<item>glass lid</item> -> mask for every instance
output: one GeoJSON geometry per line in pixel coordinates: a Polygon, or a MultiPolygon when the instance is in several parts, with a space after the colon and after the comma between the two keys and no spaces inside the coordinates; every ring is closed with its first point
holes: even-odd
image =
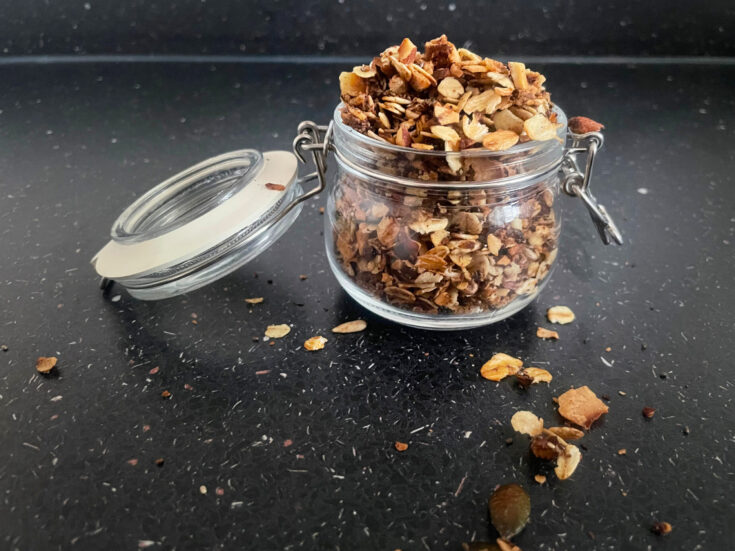
{"type": "Polygon", "coordinates": [[[294,221],[300,212],[301,181],[297,179],[297,157],[292,153],[284,151],[261,152],[245,149],[223,154],[206,160],[160,183],[127,207],[113,224],[110,241],[91,260],[105,287],[113,280],[127,289],[132,296],[142,299],[162,299],[198,288],[226,275],[254,258],[277,240],[294,221]]]}

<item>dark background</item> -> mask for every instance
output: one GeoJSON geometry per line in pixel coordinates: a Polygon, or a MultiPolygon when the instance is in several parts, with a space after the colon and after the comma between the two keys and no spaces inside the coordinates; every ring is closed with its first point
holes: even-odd
{"type": "Polygon", "coordinates": [[[435,2],[428,0],[395,1],[335,0],[275,0],[267,2],[220,0],[25,0],[0,4],[0,52],[6,55],[100,54],[341,55],[374,55],[376,45],[393,44],[409,33],[417,44],[445,32],[451,37],[460,36],[485,55],[735,56],[735,5],[731,0],[574,1],[534,1],[462,0],[435,2]]]}
{"type": "Polygon", "coordinates": [[[532,494],[532,521],[515,540],[524,551],[717,551],[735,548],[735,447],[733,362],[735,245],[735,67],[730,59],[697,56],[734,56],[731,2],[458,2],[454,4],[378,2],[270,2],[259,7],[235,1],[133,1],[1,2],[0,8],[0,176],[0,346],[0,443],[0,550],[253,550],[460,550],[460,542],[496,538],[488,519],[486,500],[496,484],[518,482],[532,494]],[[502,323],[470,331],[435,333],[401,327],[370,315],[344,293],[328,269],[323,243],[323,196],[308,202],[292,230],[246,267],[196,292],[160,302],[137,302],[117,286],[102,294],[89,260],[108,239],[110,224],[125,206],[157,182],[208,156],[244,147],[288,148],[301,119],[326,122],[338,99],[337,74],[355,64],[342,55],[367,57],[409,33],[417,43],[443,32],[487,55],[544,56],[531,67],[545,73],[554,98],[570,115],[585,114],[606,123],[606,144],[596,160],[593,188],[623,231],[625,247],[603,247],[578,200],[560,197],[564,226],[557,270],[536,302],[502,323]],[[508,422],[515,411],[529,408],[551,424],[561,423],[551,398],[584,383],[610,399],[610,412],[583,437],[583,460],[571,480],[557,482],[549,465],[529,456],[527,438],[513,434],[508,422]],[[524,391],[511,382],[493,383],[479,377],[480,365],[498,351],[553,372],[553,382],[524,391]],[[554,303],[572,307],[578,319],[560,330],[560,341],[540,341],[534,333],[554,303]],[[173,63],[159,55],[154,63],[118,62],[76,54],[182,55],[173,63]],[[357,335],[332,335],[329,328],[356,317],[368,320],[368,329],[357,335]],[[272,346],[262,340],[267,324],[292,323],[292,332],[272,346]],[[59,357],[58,369],[48,378],[35,373],[35,360],[41,355],[59,357]],[[330,338],[325,350],[307,354],[301,343],[318,333],[330,338]],[[675,528],[664,538],[651,534],[652,523],[665,519],[675,528]],[[311,55],[294,63],[249,55],[311,55]],[[46,65],[24,55],[73,55],[46,65]],[[659,56],[695,56],[683,65],[659,56]],[[205,54],[241,56],[226,64],[205,54]],[[644,405],[657,409],[650,421],[640,415],[644,405]],[[410,443],[407,452],[396,453],[395,440],[410,443]],[[549,475],[543,487],[532,479],[537,472],[549,475]],[[263,304],[247,305],[247,297],[264,297],[263,304]],[[627,56],[622,61],[589,56],[627,56]]]}

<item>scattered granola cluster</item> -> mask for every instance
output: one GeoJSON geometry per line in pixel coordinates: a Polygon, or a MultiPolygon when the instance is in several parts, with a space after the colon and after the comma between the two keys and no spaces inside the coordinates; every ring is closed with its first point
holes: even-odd
{"type": "Polygon", "coordinates": [[[544,88],[545,77],[517,62],[504,63],[488,58],[484,58],[464,48],[457,48],[443,35],[426,43],[424,52],[420,53],[416,45],[408,38],[384,51],[368,65],[355,67],[352,72],[344,72],[339,76],[341,96],[344,105],[342,116],[344,123],[378,140],[419,150],[435,150],[456,151],[475,148],[483,148],[493,151],[507,150],[518,142],[555,139],[557,135],[556,114],[552,111],[549,93],[544,88]]]}
{"type": "Polygon", "coordinates": [[[553,206],[558,176],[552,175],[520,190],[499,192],[491,188],[453,189],[452,181],[490,181],[516,174],[525,153],[493,153],[528,140],[548,140],[557,137],[557,119],[543,85],[544,77],[517,63],[503,64],[454,47],[444,36],[427,43],[423,55],[409,39],[386,50],[369,64],[340,75],[343,122],[376,140],[363,156],[372,171],[416,181],[447,182],[445,189],[425,189],[388,183],[342,171],[335,191],[334,250],[343,270],[359,287],[391,304],[417,312],[465,314],[501,309],[517,298],[534,296],[556,257],[559,225],[553,206]],[[384,150],[386,142],[416,150],[384,150]]]}

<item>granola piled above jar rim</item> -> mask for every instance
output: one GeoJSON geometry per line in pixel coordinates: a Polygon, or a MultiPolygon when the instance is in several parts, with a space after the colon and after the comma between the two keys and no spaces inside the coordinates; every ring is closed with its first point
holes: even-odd
{"type": "Polygon", "coordinates": [[[519,62],[504,63],[488,58],[484,58],[464,48],[457,48],[443,35],[426,43],[423,54],[408,37],[400,45],[389,47],[367,65],[355,67],[352,72],[342,72],[339,77],[341,98],[343,102],[342,121],[357,131],[383,142],[424,151],[461,151],[475,149],[503,152],[519,143],[560,139],[557,134],[559,124],[548,93],[544,87],[545,77],[519,62]]]}

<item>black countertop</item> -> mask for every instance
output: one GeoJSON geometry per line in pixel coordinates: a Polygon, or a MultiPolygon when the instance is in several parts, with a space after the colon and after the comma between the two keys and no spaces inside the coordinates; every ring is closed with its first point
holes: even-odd
{"type": "Polygon", "coordinates": [[[454,333],[423,332],[381,321],[347,297],[329,271],[323,245],[321,199],[308,203],[292,231],[248,266],[203,290],[161,302],[137,302],[116,286],[103,296],[88,260],[105,243],[112,220],[135,197],[170,174],[210,155],[243,147],[288,148],[301,119],[326,121],[337,99],[337,65],[221,64],[79,64],[0,67],[0,335],[0,422],[4,452],[0,467],[0,542],[8,549],[454,549],[464,540],[496,538],[485,504],[495,485],[516,480],[531,492],[532,521],[516,541],[523,549],[726,549],[734,543],[732,358],[735,219],[733,65],[542,65],[555,99],[571,114],[585,114],[608,124],[593,185],[628,240],[623,248],[603,247],[580,203],[564,197],[565,226],[559,264],[548,287],[530,307],[496,326],[454,333]],[[551,422],[559,421],[551,398],[584,383],[610,398],[610,413],[585,436],[582,462],[571,480],[535,484],[533,475],[551,468],[529,457],[526,437],[514,436],[508,420],[517,409],[530,409],[551,422]],[[496,351],[551,370],[554,381],[528,389],[481,379],[478,367],[496,351]],[[547,306],[570,305],[578,320],[560,328],[559,342],[542,341],[534,335],[547,306]],[[369,321],[365,333],[328,335],[332,326],[359,316],[369,321]],[[261,339],[266,325],[292,323],[292,333],[272,346],[261,339]],[[48,378],[35,373],[36,357],[57,355],[58,372],[48,378]],[[330,339],[324,351],[307,353],[302,341],[321,332],[330,339]],[[662,519],[675,526],[669,537],[653,536],[649,526],[662,519]],[[657,408],[651,421],[640,415],[644,405],[657,408]],[[410,443],[403,454],[393,450],[396,439],[410,443]],[[243,299],[260,296],[265,302],[251,307],[243,299]]]}

